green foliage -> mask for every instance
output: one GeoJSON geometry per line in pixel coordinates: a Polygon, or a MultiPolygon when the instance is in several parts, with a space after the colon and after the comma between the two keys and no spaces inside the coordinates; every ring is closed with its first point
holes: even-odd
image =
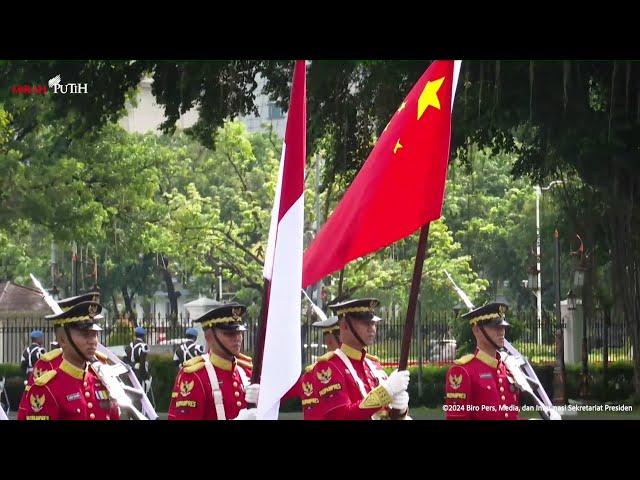
{"type": "Polygon", "coordinates": [[[22,371],[19,364],[0,364],[0,377],[7,377],[22,376],[22,371]]]}
{"type": "Polygon", "coordinates": [[[150,374],[153,378],[152,387],[155,399],[157,412],[167,412],[168,410],[171,398],[171,393],[178,371],[172,359],[172,355],[168,355],[150,354],[148,357],[150,374]]]}
{"type": "Polygon", "coordinates": [[[108,337],[106,341],[106,346],[117,345],[127,345],[135,339],[135,336],[133,327],[124,323],[117,323],[113,328],[108,337]]]}
{"type": "MultiPolygon", "coordinates": [[[[281,144],[273,132],[249,135],[241,123],[228,123],[219,129],[213,150],[208,150],[181,133],[171,136],[129,134],[116,125],[108,125],[68,147],[64,156],[50,155],[45,162],[44,152],[52,150],[59,132],[43,127],[19,144],[22,153],[16,152],[15,163],[3,180],[12,183],[0,196],[0,208],[9,207],[10,190],[20,186],[22,204],[11,205],[11,217],[6,217],[4,230],[0,214],[0,275],[29,285],[28,273],[33,272],[42,280],[48,278],[50,242],[59,244],[59,276],[56,281],[65,296],[70,290],[69,239],[77,239],[85,255],[85,275],[91,272],[97,258],[99,279],[104,300],[125,293],[132,299],[152,294],[163,279],[162,269],[190,284],[197,291],[209,293],[217,263],[223,263],[226,291],[239,291],[251,287],[250,303],[260,297],[262,264],[281,144]],[[28,169],[20,168],[19,156],[38,155],[28,169]],[[10,175],[12,170],[20,174],[18,180],[10,175]]],[[[0,151],[0,162],[11,162],[13,153],[4,155],[0,151]]]]}
{"type": "Polygon", "coordinates": [[[49,274],[50,270],[49,260],[50,244],[52,236],[43,227],[34,225],[24,218],[12,222],[6,230],[0,228],[0,278],[10,279],[19,284],[32,286],[29,273],[33,273],[37,278],[43,278],[49,274]]]}

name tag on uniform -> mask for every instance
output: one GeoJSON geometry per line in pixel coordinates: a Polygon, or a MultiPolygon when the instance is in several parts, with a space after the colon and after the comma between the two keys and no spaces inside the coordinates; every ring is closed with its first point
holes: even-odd
{"type": "Polygon", "coordinates": [[[478,376],[482,379],[490,379],[492,378],[492,374],[490,373],[482,373],[478,376]]]}
{"type": "Polygon", "coordinates": [[[75,392],[77,393],[70,394],[66,396],[66,398],[69,402],[70,401],[76,400],[81,398],[81,396],[79,392],[75,392]]]}
{"type": "Polygon", "coordinates": [[[97,399],[100,400],[108,400],[109,398],[109,396],[108,391],[104,390],[97,390],[95,393],[97,399]]]}

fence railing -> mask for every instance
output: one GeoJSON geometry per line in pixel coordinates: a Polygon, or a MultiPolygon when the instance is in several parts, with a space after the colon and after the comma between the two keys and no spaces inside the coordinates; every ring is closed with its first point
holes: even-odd
{"type": "MultiPolygon", "coordinates": [[[[452,334],[453,312],[429,312],[414,328],[408,364],[451,363],[456,357],[456,343],[452,334]]],[[[553,315],[543,315],[542,324],[538,325],[535,311],[519,311],[509,313],[509,320],[513,326],[507,336],[518,350],[534,363],[554,362],[555,357],[555,320],[553,315]]],[[[606,326],[604,313],[599,311],[589,320],[587,330],[589,362],[603,362],[605,340],[608,336],[608,362],[632,361],[632,348],[622,319],[613,318],[606,326]]],[[[29,334],[34,328],[44,332],[44,346],[48,350],[49,345],[55,338],[53,328],[43,318],[11,317],[0,317],[0,363],[19,363],[23,349],[30,343],[29,334]]],[[[385,365],[393,366],[399,359],[404,323],[400,315],[385,316],[386,320],[379,323],[376,343],[370,349],[371,353],[377,355],[385,365]]],[[[174,345],[183,339],[186,328],[192,326],[189,319],[180,317],[175,320],[163,317],[138,320],[138,325],[144,325],[147,331],[146,342],[151,345],[174,345]]],[[[104,322],[99,340],[107,346],[125,345],[134,339],[132,322],[120,319],[104,322]]],[[[301,326],[303,364],[308,364],[327,351],[322,342],[322,331],[304,322],[301,326]]],[[[255,350],[258,326],[256,319],[245,319],[247,326],[244,342],[244,351],[251,356],[255,350]]]]}

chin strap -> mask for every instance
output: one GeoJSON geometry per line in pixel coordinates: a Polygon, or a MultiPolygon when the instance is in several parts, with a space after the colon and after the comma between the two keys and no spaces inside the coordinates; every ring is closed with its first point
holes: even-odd
{"type": "Polygon", "coordinates": [[[215,329],[212,329],[212,332],[215,339],[218,344],[223,351],[232,358],[234,357],[233,353],[224,346],[218,337],[215,329]]]}
{"type": "Polygon", "coordinates": [[[85,361],[92,361],[92,359],[85,356],[79,349],[75,343],[72,339],[71,333],[70,331],[71,329],[69,325],[64,325],[63,327],[68,341],[79,356],[79,357],[85,361]]]}
{"type": "Polygon", "coordinates": [[[351,320],[349,317],[345,316],[346,321],[349,329],[354,336],[360,343],[362,347],[362,348],[366,347],[366,344],[356,332],[352,325],[351,320]]]}
{"type": "Polygon", "coordinates": [[[490,339],[484,328],[484,326],[479,325],[478,327],[487,341],[494,347],[496,351],[500,351],[501,349],[494,341],[490,339]]]}

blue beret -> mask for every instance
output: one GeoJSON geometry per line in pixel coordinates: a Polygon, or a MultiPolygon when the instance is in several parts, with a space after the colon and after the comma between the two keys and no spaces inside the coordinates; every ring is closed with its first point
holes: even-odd
{"type": "Polygon", "coordinates": [[[146,329],[142,327],[136,327],[134,331],[136,336],[146,335],[147,333],[146,329]]]}
{"type": "Polygon", "coordinates": [[[186,329],[186,336],[189,337],[197,337],[198,335],[198,333],[196,329],[192,327],[186,329]]]}

